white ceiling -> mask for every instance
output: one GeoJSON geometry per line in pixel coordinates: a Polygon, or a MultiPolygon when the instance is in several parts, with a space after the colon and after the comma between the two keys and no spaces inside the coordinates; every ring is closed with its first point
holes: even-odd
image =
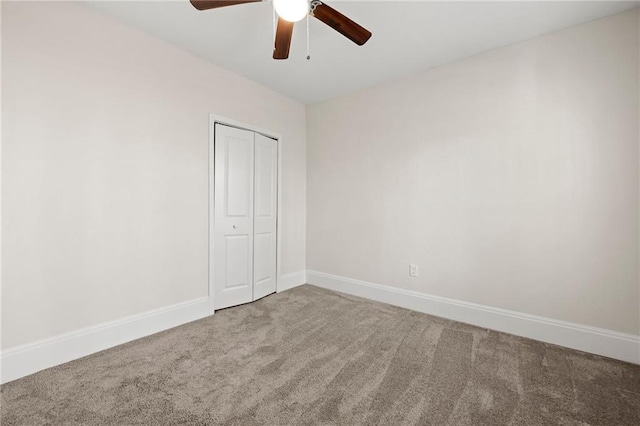
{"type": "Polygon", "coordinates": [[[359,47],[316,19],[310,18],[311,61],[306,61],[306,25],[304,20],[295,25],[290,56],[287,61],[272,60],[273,36],[271,3],[244,4],[206,11],[197,11],[187,0],[155,2],[157,1],[112,1],[90,2],[92,6],[148,33],[191,52],[213,63],[258,82],[302,103],[311,104],[422,71],[429,68],[557,30],[637,7],[640,1],[539,2],[488,2],[362,1],[326,1],[330,5],[371,31],[373,35],[366,45],[359,47]]]}

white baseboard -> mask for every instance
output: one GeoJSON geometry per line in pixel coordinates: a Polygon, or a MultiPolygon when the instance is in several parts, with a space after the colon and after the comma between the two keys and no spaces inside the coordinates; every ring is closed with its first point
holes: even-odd
{"type": "MultiPolygon", "coordinates": [[[[125,318],[74,331],[0,352],[0,383],[5,383],[45,369],[58,365],[140,338],[212,315],[214,310],[209,297],[203,297],[125,318]]],[[[278,292],[286,290],[306,283],[306,275],[304,270],[280,276],[278,283],[278,292]]]]}
{"type": "MultiPolygon", "coordinates": [[[[278,283],[278,292],[308,283],[325,288],[470,324],[534,339],[625,361],[640,364],[640,336],[633,335],[496,308],[357,280],[313,271],[299,271],[281,276],[278,283]]],[[[58,365],[143,337],[212,315],[213,308],[209,297],[204,297],[90,327],[0,352],[1,373],[0,382],[5,383],[50,367],[58,365]]]]}
{"type": "Polygon", "coordinates": [[[313,285],[441,317],[537,340],[633,363],[640,364],[640,336],[628,334],[532,315],[416,292],[313,271],[306,271],[307,282],[313,285]]]}
{"type": "Polygon", "coordinates": [[[121,319],[104,323],[6,350],[0,353],[1,373],[0,383],[5,383],[53,366],[58,365],[137,339],[212,315],[213,307],[209,297],[203,297],[121,319]]]}
{"type": "Polygon", "coordinates": [[[306,271],[305,270],[290,273],[280,276],[278,281],[277,292],[281,292],[301,285],[306,283],[306,271]]]}

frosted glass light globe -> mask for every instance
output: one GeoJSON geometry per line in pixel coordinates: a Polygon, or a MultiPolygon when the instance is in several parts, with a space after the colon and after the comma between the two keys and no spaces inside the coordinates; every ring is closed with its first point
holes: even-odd
{"type": "Polygon", "coordinates": [[[301,20],[306,17],[309,11],[309,4],[308,0],[273,0],[274,7],[278,16],[287,21],[292,22],[296,22],[301,20]]]}

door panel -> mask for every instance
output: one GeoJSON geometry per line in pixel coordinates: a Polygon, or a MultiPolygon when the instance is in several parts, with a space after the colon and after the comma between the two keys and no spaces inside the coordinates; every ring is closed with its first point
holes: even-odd
{"type": "Polygon", "coordinates": [[[253,218],[254,166],[254,133],[222,125],[215,124],[214,162],[214,240],[213,251],[214,302],[215,310],[253,301],[253,237],[254,233],[253,218]]]}
{"type": "Polygon", "coordinates": [[[250,249],[249,251],[250,241],[246,235],[225,235],[226,245],[226,267],[227,275],[225,288],[230,289],[243,286],[249,286],[248,277],[246,271],[250,268],[249,257],[250,249]]]}
{"type": "Polygon", "coordinates": [[[255,161],[254,186],[255,196],[254,239],[254,300],[260,298],[276,291],[276,285],[277,219],[277,158],[277,141],[256,133],[255,138],[255,161]]]}
{"type": "Polygon", "coordinates": [[[254,253],[260,254],[264,253],[266,255],[259,255],[255,256],[254,267],[254,274],[255,282],[261,282],[271,277],[271,266],[274,260],[271,255],[271,251],[273,235],[270,231],[266,233],[256,234],[254,238],[254,253]]]}
{"type": "Polygon", "coordinates": [[[253,148],[253,144],[247,144],[244,140],[232,137],[228,137],[226,146],[225,173],[226,217],[246,217],[250,216],[251,190],[251,166],[247,162],[251,157],[251,151],[253,148]]]}

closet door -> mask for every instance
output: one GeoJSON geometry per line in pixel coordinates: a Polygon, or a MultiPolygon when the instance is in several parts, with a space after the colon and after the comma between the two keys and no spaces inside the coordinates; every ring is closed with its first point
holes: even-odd
{"type": "Polygon", "coordinates": [[[278,159],[277,150],[277,141],[259,134],[255,134],[255,164],[254,195],[254,272],[253,276],[254,294],[254,300],[275,292],[276,288],[277,216],[277,163],[278,159]]]}
{"type": "Polygon", "coordinates": [[[215,124],[214,163],[214,242],[213,246],[214,272],[214,300],[215,310],[253,301],[253,246],[254,224],[253,220],[254,164],[254,136],[253,132],[215,124]]]}

